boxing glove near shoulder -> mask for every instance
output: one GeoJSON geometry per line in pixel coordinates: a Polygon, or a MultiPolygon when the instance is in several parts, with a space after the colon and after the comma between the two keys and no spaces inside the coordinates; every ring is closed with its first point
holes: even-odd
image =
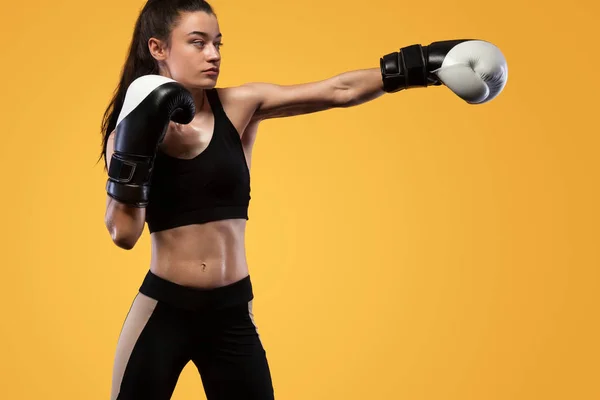
{"type": "Polygon", "coordinates": [[[435,42],[427,46],[417,44],[401,48],[398,52],[387,54],[380,59],[380,66],[382,75],[384,92],[393,92],[411,88],[444,85],[468,103],[473,104],[480,104],[491,100],[497,96],[505,87],[508,75],[508,68],[502,52],[494,45],[486,41],[461,39],[435,42]]]}
{"type": "Polygon", "coordinates": [[[113,153],[108,172],[108,179],[106,187],[107,194],[118,201],[128,205],[139,207],[146,207],[148,203],[151,177],[153,164],[158,146],[163,139],[170,121],[188,125],[193,119],[195,114],[195,105],[191,93],[180,84],[172,79],[157,75],[146,75],[137,79],[128,87],[121,112],[117,120],[113,153]]]}

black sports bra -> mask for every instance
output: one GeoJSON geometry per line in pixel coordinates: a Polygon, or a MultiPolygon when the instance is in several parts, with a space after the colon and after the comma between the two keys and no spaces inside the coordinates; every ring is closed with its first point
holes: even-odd
{"type": "Polygon", "coordinates": [[[149,201],[146,211],[146,221],[151,233],[180,226],[227,219],[248,219],[248,210],[250,199],[250,175],[239,134],[224,111],[216,89],[205,91],[214,116],[214,131],[207,148],[193,159],[181,159],[170,156],[160,150],[157,152],[152,174],[149,201]]]}

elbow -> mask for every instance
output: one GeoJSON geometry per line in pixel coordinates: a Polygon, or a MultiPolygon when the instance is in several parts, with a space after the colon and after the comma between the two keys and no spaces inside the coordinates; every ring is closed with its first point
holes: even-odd
{"type": "Polygon", "coordinates": [[[118,247],[125,250],[129,250],[133,249],[138,240],[139,239],[131,236],[113,236],[112,239],[114,244],[118,247]]]}
{"type": "Polygon", "coordinates": [[[338,89],[334,97],[334,107],[339,108],[347,108],[355,106],[361,103],[359,98],[356,94],[356,91],[349,88],[342,89],[338,89]]]}
{"type": "Polygon", "coordinates": [[[120,228],[109,222],[111,221],[106,221],[106,226],[109,232],[111,238],[114,244],[118,247],[125,250],[129,250],[133,249],[139,239],[141,235],[141,230],[135,230],[120,228]]]}
{"type": "Polygon", "coordinates": [[[132,250],[143,233],[145,216],[145,210],[140,208],[127,207],[113,201],[109,197],[109,201],[105,215],[104,221],[107,229],[114,244],[120,248],[126,250],[132,250]]]}

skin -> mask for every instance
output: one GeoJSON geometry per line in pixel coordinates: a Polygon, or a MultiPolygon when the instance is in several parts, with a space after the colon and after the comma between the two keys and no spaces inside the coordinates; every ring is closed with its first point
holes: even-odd
{"type": "MultiPolygon", "coordinates": [[[[210,141],[214,124],[214,119],[204,90],[216,87],[218,74],[203,72],[210,68],[219,68],[221,64],[220,46],[221,34],[216,17],[203,12],[183,13],[179,22],[172,31],[170,46],[154,38],[148,41],[149,50],[159,64],[160,74],[174,79],[186,87],[193,94],[196,106],[196,115],[190,124],[182,125],[171,122],[161,146],[162,151],[174,157],[189,159],[203,152],[210,141]]],[[[322,81],[286,86],[267,83],[250,83],[235,87],[219,88],[218,92],[225,111],[240,135],[247,163],[251,167],[252,151],[260,122],[267,119],[287,117],[362,104],[383,95],[381,75],[379,67],[343,73],[322,81]]],[[[199,288],[212,288],[228,285],[246,277],[249,273],[246,257],[245,244],[246,219],[218,221],[175,228],[151,234],[151,270],[154,274],[179,284],[199,288]]],[[[115,244],[124,249],[132,249],[142,234],[145,224],[145,209],[127,206],[107,196],[105,224],[115,244]]],[[[113,151],[114,132],[109,138],[106,156],[109,161],[113,151]]]]}

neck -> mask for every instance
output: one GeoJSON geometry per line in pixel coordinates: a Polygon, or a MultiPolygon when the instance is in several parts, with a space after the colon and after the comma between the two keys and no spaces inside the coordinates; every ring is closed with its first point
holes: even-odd
{"type": "Polygon", "coordinates": [[[205,90],[203,89],[194,89],[190,91],[194,100],[195,105],[197,114],[203,112],[206,101],[204,100],[206,99],[205,94],[205,90]]]}

